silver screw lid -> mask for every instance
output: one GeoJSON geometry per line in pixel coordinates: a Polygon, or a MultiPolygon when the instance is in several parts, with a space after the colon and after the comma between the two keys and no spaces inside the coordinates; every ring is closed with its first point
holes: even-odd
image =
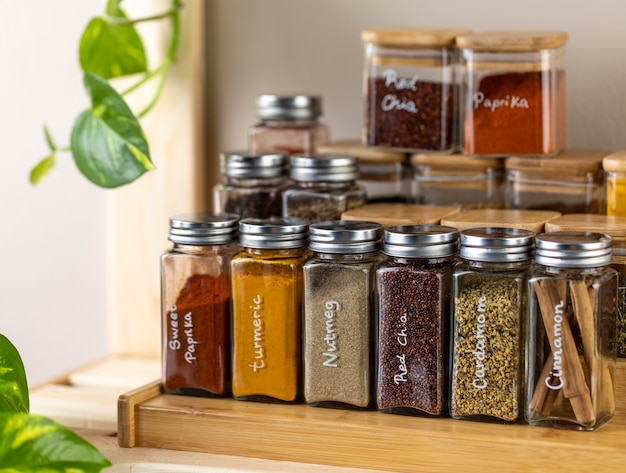
{"type": "Polygon", "coordinates": [[[556,232],[542,233],[536,237],[536,250],[535,259],[536,263],[547,266],[574,268],[587,268],[604,266],[611,263],[613,251],[611,236],[599,233],[591,232],[562,231],[556,232]]]}
{"type": "Polygon", "coordinates": [[[285,95],[263,94],[258,96],[256,100],[257,116],[262,119],[289,120],[309,120],[316,119],[322,115],[322,98],[317,95],[285,95]]]}
{"type": "Polygon", "coordinates": [[[170,226],[168,238],[172,242],[180,244],[197,245],[203,245],[222,244],[236,241],[237,237],[237,224],[239,220],[239,216],[235,214],[190,213],[180,214],[170,218],[170,226]]]}
{"type": "Polygon", "coordinates": [[[308,182],[343,182],[356,180],[358,176],[358,156],[347,154],[319,153],[306,155],[295,155],[290,158],[291,167],[290,170],[291,176],[295,181],[308,182]]]}
{"type": "Polygon", "coordinates": [[[247,151],[230,151],[228,152],[223,152],[220,157],[221,171],[222,175],[234,178],[245,179],[254,179],[273,178],[287,175],[287,154],[275,151],[260,152],[252,154],[247,151]]]}
{"type": "Polygon", "coordinates": [[[383,252],[388,255],[397,257],[416,258],[439,258],[453,255],[458,252],[458,243],[459,231],[455,228],[447,226],[428,224],[423,224],[419,225],[406,225],[390,227],[386,228],[384,232],[384,243],[383,252]]]}
{"type": "Polygon", "coordinates": [[[310,242],[309,246],[311,250],[322,253],[347,253],[351,254],[372,252],[380,250],[382,246],[383,228],[379,223],[354,220],[336,220],[320,222],[311,225],[310,230],[310,242]]]}
{"type": "Polygon", "coordinates": [[[526,261],[532,258],[534,246],[534,233],[528,230],[515,228],[486,227],[482,228],[473,228],[462,231],[460,235],[460,256],[465,259],[476,261],[491,262],[500,262],[504,263],[526,261]]]}
{"type": "Polygon", "coordinates": [[[239,221],[239,240],[241,245],[245,247],[260,249],[289,249],[302,247],[306,246],[309,234],[308,221],[304,219],[296,218],[273,218],[263,219],[250,218],[239,221]]]}

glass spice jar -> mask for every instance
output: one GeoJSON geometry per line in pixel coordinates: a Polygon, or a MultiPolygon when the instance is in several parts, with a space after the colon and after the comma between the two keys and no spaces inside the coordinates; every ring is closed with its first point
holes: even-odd
{"type": "Polygon", "coordinates": [[[372,407],[374,402],[375,373],[374,362],[374,315],[375,267],[380,260],[380,249],[382,245],[382,226],[376,223],[359,221],[328,221],[310,225],[310,248],[314,253],[304,266],[304,397],[308,404],[319,406],[338,406],[358,408],[372,407]]]}
{"type": "Polygon", "coordinates": [[[225,212],[238,214],[242,218],[266,218],[282,216],[282,193],[288,187],[287,174],[287,155],[279,152],[269,152],[249,153],[245,151],[239,152],[225,152],[221,154],[221,167],[222,179],[214,188],[214,212],[219,213],[225,212]]]}
{"type": "Polygon", "coordinates": [[[359,140],[345,140],[331,143],[317,148],[317,153],[352,154],[358,157],[358,174],[357,183],[365,189],[367,203],[389,202],[398,203],[410,202],[410,191],[409,187],[407,154],[403,152],[382,149],[365,146],[359,140]]]}
{"type": "Polygon", "coordinates": [[[341,154],[316,153],[309,155],[296,155],[291,157],[291,163],[290,174],[295,184],[283,193],[283,216],[288,217],[295,217],[307,219],[311,223],[341,219],[342,212],[361,206],[366,202],[365,188],[356,183],[358,176],[358,159],[355,155],[341,154]]]}
{"type": "Polygon", "coordinates": [[[606,196],[606,214],[612,216],[622,216],[626,217],[626,151],[619,151],[610,154],[604,158],[602,163],[605,176],[606,196]]]}
{"type": "Polygon", "coordinates": [[[303,219],[245,219],[240,221],[240,243],[243,249],[232,258],[233,350],[232,391],[235,399],[293,402],[299,400],[301,392],[301,328],[302,306],[302,267],[307,256],[308,225],[303,219]]]}
{"type": "Polygon", "coordinates": [[[364,143],[369,146],[411,151],[450,152],[457,148],[457,80],[458,54],[455,44],[455,37],[470,31],[466,29],[452,28],[379,28],[361,31],[361,37],[365,51],[364,90],[366,105],[364,125],[364,143]]]}
{"type": "Polygon", "coordinates": [[[424,414],[434,416],[445,414],[448,409],[448,371],[450,300],[452,271],[458,249],[458,229],[437,225],[407,225],[385,228],[383,253],[389,257],[377,268],[378,310],[378,356],[377,407],[384,412],[406,414],[424,414]]]}
{"type": "Polygon", "coordinates": [[[529,280],[529,306],[527,352],[527,403],[524,415],[529,424],[583,430],[594,430],[612,417],[615,411],[614,379],[616,359],[615,340],[618,276],[609,266],[612,258],[612,244],[610,236],[592,232],[554,232],[537,235],[536,240],[535,268],[529,280]]]}
{"type": "Polygon", "coordinates": [[[602,167],[603,158],[607,155],[607,151],[584,149],[567,149],[551,159],[511,156],[505,160],[506,178],[506,207],[512,209],[551,210],[563,213],[604,213],[604,179],[602,167]]]}
{"type": "Polygon", "coordinates": [[[169,240],[173,242],[173,247],[161,256],[162,340],[162,381],[165,392],[194,395],[219,396],[230,394],[231,380],[230,358],[231,348],[230,338],[231,292],[230,261],[239,248],[237,241],[237,215],[219,215],[198,213],[176,215],[170,219],[169,240]]]}
{"type": "Polygon", "coordinates": [[[453,272],[453,315],[451,393],[450,414],[452,418],[512,423],[520,419],[523,407],[524,347],[527,275],[532,258],[534,233],[526,229],[486,227],[463,230],[460,236],[460,262],[453,272]]]}
{"type": "Polygon", "coordinates": [[[257,113],[260,122],[251,127],[248,131],[249,148],[254,153],[266,150],[275,150],[285,152],[289,154],[301,153],[313,153],[317,146],[328,143],[330,136],[329,127],[320,121],[322,113],[322,97],[314,95],[285,95],[263,94],[258,96],[256,101],[257,113]]]}
{"type": "Polygon", "coordinates": [[[441,155],[427,154],[414,154],[409,158],[412,170],[411,181],[411,200],[416,203],[430,205],[458,205],[464,208],[481,208],[488,207],[499,208],[504,207],[504,160],[499,158],[480,158],[464,156],[460,154],[441,155]]]}
{"type": "Polygon", "coordinates": [[[626,216],[587,214],[568,214],[546,223],[545,232],[568,231],[584,231],[604,234],[611,237],[613,248],[613,259],[610,267],[616,270],[619,275],[617,309],[617,356],[626,358],[626,216]]]}
{"type": "Polygon", "coordinates": [[[564,47],[568,39],[567,33],[558,31],[507,31],[473,33],[458,36],[455,41],[460,50],[464,69],[462,92],[463,149],[465,154],[487,156],[529,155],[536,156],[554,156],[562,150],[565,144],[565,120],[566,116],[565,73],[563,63],[564,47]]]}

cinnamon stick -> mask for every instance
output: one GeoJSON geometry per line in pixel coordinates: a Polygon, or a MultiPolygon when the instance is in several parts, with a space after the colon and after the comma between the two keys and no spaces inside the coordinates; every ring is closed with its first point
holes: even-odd
{"type": "Polygon", "coordinates": [[[585,380],[585,375],[578,354],[577,349],[565,311],[566,305],[566,288],[565,281],[544,279],[533,283],[539,304],[542,317],[554,358],[554,372],[560,372],[563,394],[570,402],[577,422],[584,425],[593,424],[595,420],[595,412],[589,389],[585,380]]]}
{"type": "Polygon", "coordinates": [[[554,362],[554,356],[550,352],[545,361],[544,366],[534,388],[533,395],[529,405],[531,409],[544,415],[545,416],[549,416],[553,406],[558,396],[558,391],[548,388],[547,384],[553,384],[555,377],[551,374],[554,362]]]}

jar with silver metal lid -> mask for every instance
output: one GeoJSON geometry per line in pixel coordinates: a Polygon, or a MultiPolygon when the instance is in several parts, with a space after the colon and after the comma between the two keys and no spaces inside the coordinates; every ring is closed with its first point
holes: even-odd
{"type": "Polygon", "coordinates": [[[529,424],[583,430],[594,430],[612,417],[615,411],[616,315],[617,309],[618,273],[609,266],[612,261],[612,240],[608,235],[592,232],[557,231],[536,236],[536,266],[529,280],[529,305],[527,347],[527,403],[524,415],[529,424]]]}
{"type": "Polygon", "coordinates": [[[314,253],[304,265],[304,390],[305,400],[308,404],[320,406],[338,406],[367,409],[374,406],[375,371],[374,364],[375,268],[381,258],[380,251],[382,244],[383,229],[380,224],[362,221],[326,221],[311,225],[310,248],[314,253]]]}
{"type": "Polygon", "coordinates": [[[239,224],[241,251],[232,258],[233,324],[233,396],[238,399],[283,401],[288,402],[298,401],[301,393],[301,328],[302,306],[302,267],[307,256],[308,224],[304,219],[242,219],[239,224]]]}
{"type": "Polygon", "coordinates": [[[256,98],[257,115],[260,121],[248,130],[249,147],[253,153],[262,150],[278,150],[289,154],[300,153],[312,153],[318,145],[323,145],[329,142],[330,134],[328,126],[319,120],[323,113],[322,106],[322,97],[317,95],[286,95],[262,94],[256,98]]]}
{"type": "Polygon", "coordinates": [[[225,212],[238,214],[242,218],[266,218],[282,216],[282,193],[288,187],[287,154],[273,151],[266,151],[254,153],[245,151],[223,152],[220,158],[222,179],[213,189],[213,198],[214,212],[219,213],[225,212]]]}
{"type": "Polygon", "coordinates": [[[453,302],[452,359],[450,416],[456,418],[511,423],[519,420],[522,413],[523,401],[525,318],[528,271],[532,260],[535,234],[527,229],[488,227],[467,229],[461,232],[459,253],[461,260],[454,269],[452,285],[453,302]]]}
{"type": "Polygon", "coordinates": [[[389,227],[385,229],[383,253],[388,257],[377,269],[378,308],[378,355],[377,408],[384,412],[406,414],[442,415],[448,411],[448,377],[450,298],[452,271],[458,249],[458,230],[451,227],[427,224],[389,227]]]}
{"type": "Polygon", "coordinates": [[[346,211],[363,205],[366,201],[365,189],[356,182],[358,175],[358,159],[356,155],[343,154],[317,153],[317,154],[291,156],[290,175],[295,184],[283,193],[283,215],[308,219],[310,223],[341,219],[341,214],[346,211]]]}
{"type": "Polygon", "coordinates": [[[237,215],[230,214],[222,215],[198,213],[177,215],[170,219],[169,239],[174,245],[161,256],[162,344],[162,382],[166,392],[208,396],[221,396],[230,394],[231,380],[230,352],[231,284],[230,264],[232,258],[239,248],[237,241],[237,215]]]}

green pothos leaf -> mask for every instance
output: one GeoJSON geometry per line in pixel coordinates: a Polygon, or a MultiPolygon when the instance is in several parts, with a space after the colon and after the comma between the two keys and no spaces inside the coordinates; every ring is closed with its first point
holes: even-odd
{"type": "Polygon", "coordinates": [[[52,420],[39,416],[24,414],[0,414],[0,473],[61,473],[97,473],[111,464],[96,448],[73,432],[52,420]]]}
{"type": "Polygon", "coordinates": [[[13,345],[4,335],[0,334],[0,414],[4,413],[8,414],[13,413],[29,413],[29,397],[27,381],[23,363],[18,351],[13,345]]]}
{"type": "Polygon", "coordinates": [[[126,20],[126,16],[116,3],[109,2],[107,9],[109,13],[109,17],[94,17],[88,24],[80,40],[79,49],[79,57],[81,66],[84,72],[91,72],[108,79],[147,71],[147,61],[143,43],[135,28],[132,24],[119,23],[119,20],[126,20]]]}
{"type": "Polygon", "coordinates": [[[85,177],[99,186],[110,188],[130,183],[146,172],[155,168],[150,158],[148,143],[138,121],[124,100],[106,80],[93,73],[84,73],[84,84],[91,98],[92,107],[81,114],[74,123],[71,138],[71,149],[76,164],[85,177]]]}

